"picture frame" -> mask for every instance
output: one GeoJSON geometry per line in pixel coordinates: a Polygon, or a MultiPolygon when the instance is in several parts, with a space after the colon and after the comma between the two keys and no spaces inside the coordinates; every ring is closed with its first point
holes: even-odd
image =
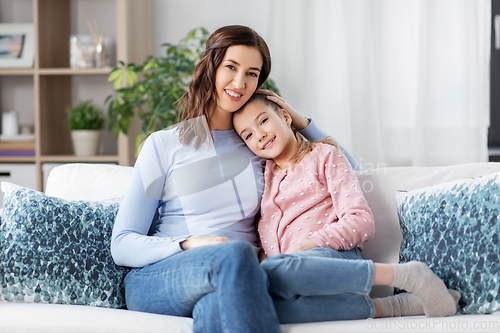
{"type": "Polygon", "coordinates": [[[2,23],[0,26],[0,68],[32,68],[34,61],[34,29],[33,24],[2,23]]]}

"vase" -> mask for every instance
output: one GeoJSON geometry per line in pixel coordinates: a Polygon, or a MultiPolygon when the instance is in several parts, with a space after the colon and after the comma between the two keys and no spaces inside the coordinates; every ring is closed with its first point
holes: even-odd
{"type": "Polygon", "coordinates": [[[73,146],[74,154],[77,156],[88,156],[97,155],[100,141],[101,130],[72,130],[71,135],[73,146]]]}

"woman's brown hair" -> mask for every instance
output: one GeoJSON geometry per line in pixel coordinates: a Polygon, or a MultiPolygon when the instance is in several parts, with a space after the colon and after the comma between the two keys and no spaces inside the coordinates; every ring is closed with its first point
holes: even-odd
{"type": "MultiPolygon", "coordinates": [[[[318,142],[327,144],[332,145],[339,149],[338,145],[331,137],[327,137],[317,141],[308,141],[297,129],[292,126],[291,128],[295,135],[296,140],[299,144],[299,147],[296,153],[290,160],[292,170],[307,154],[313,150],[315,146],[318,142]]],[[[243,107],[239,109],[236,113],[242,112],[244,110],[245,106],[252,102],[258,102],[263,103],[263,105],[271,107],[278,115],[282,116],[280,106],[267,98],[266,94],[254,93],[250,99],[246,103],[243,107]]]]}
{"type": "Polygon", "coordinates": [[[179,101],[179,116],[180,124],[178,128],[179,132],[179,137],[181,144],[188,145],[194,137],[196,138],[195,149],[208,140],[213,138],[208,126],[213,112],[212,104],[216,102],[215,79],[217,70],[224,58],[226,51],[230,46],[239,45],[254,47],[260,51],[263,59],[263,63],[258,80],[258,88],[266,81],[271,70],[271,58],[269,50],[263,38],[252,29],[248,27],[239,25],[233,25],[220,28],[213,33],[208,39],[203,57],[195,67],[192,80],[188,87],[188,91],[183,95],[179,101]]]}

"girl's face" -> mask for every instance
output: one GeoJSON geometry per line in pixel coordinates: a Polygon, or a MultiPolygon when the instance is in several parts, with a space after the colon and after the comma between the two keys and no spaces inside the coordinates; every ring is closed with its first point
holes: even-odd
{"type": "Polygon", "coordinates": [[[245,103],[257,89],[258,80],[263,63],[263,59],[261,53],[257,48],[240,45],[234,45],[227,49],[222,62],[216,71],[215,84],[217,99],[217,103],[215,113],[223,111],[228,112],[234,112],[244,105],[245,103]]]}
{"type": "Polygon", "coordinates": [[[234,115],[233,120],[233,127],[252,152],[258,156],[269,159],[273,159],[281,168],[286,167],[286,165],[298,150],[298,145],[294,133],[290,127],[292,120],[288,113],[285,110],[281,109],[279,114],[271,107],[260,101],[252,101],[244,107],[242,111],[234,115]]]}

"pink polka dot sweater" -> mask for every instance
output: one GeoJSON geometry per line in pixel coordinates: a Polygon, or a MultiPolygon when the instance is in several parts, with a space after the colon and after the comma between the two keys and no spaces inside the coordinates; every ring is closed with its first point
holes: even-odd
{"type": "Polygon", "coordinates": [[[264,178],[265,186],[261,206],[261,217],[258,223],[258,230],[261,243],[264,250],[268,256],[286,252],[293,244],[309,238],[321,247],[326,247],[338,250],[349,250],[357,246],[362,248],[361,244],[374,236],[374,229],[373,215],[365,199],[353,170],[349,162],[342,151],[331,145],[318,143],[312,152],[306,155],[293,171],[288,169],[278,169],[274,161],[267,160],[264,178]]]}

